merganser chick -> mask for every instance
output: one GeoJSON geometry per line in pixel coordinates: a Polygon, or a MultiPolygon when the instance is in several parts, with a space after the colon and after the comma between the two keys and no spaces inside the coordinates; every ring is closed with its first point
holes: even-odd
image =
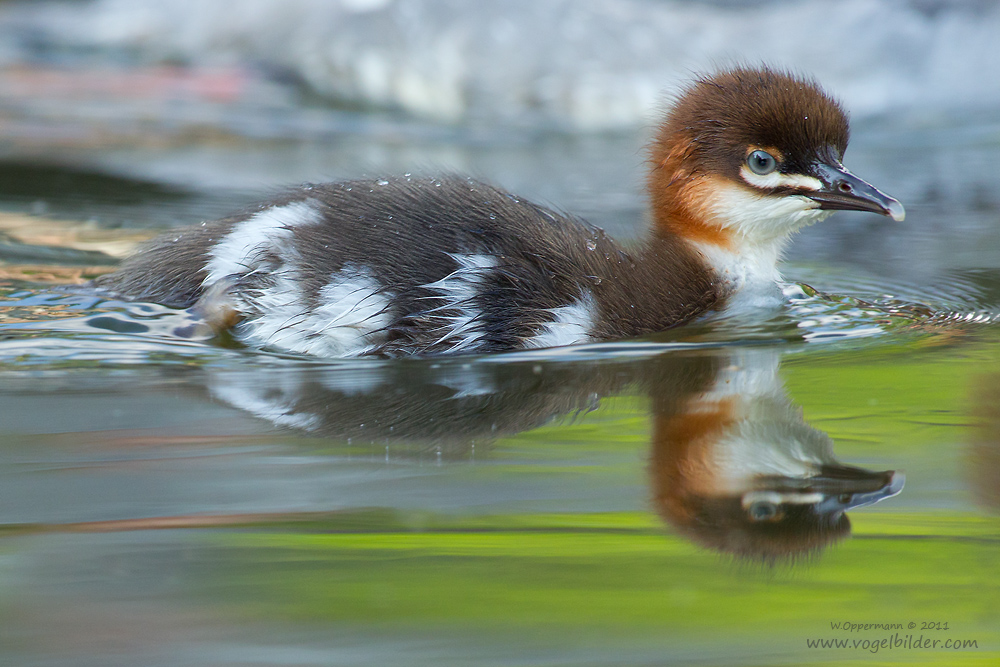
{"type": "Polygon", "coordinates": [[[229,330],[248,346],[323,356],[464,353],[547,347],[638,336],[683,324],[708,311],[758,305],[762,298],[777,298],[777,262],[789,235],[839,209],[869,211],[903,220],[903,205],[847,171],[841,163],[848,141],[848,120],[840,105],[809,80],[773,69],[740,67],[694,81],[667,114],[651,147],[650,193],[653,223],[646,239],[638,248],[624,249],[595,227],[469,178],[385,178],[306,186],[248,212],[161,237],[94,284],[123,296],[185,308],[194,306],[216,330],[229,330]]]}

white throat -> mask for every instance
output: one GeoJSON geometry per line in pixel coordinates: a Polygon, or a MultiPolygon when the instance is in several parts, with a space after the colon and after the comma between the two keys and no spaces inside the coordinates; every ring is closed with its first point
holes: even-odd
{"type": "Polygon", "coordinates": [[[695,247],[718,277],[728,297],[727,310],[763,307],[774,307],[781,302],[781,292],[778,284],[781,278],[777,265],[782,253],[784,242],[738,247],[734,251],[713,244],[695,242],[695,247]]]}
{"type": "Polygon", "coordinates": [[[804,196],[773,196],[757,194],[742,187],[728,185],[718,189],[708,208],[713,219],[729,233],[730,241],[729,247],[701,242],[693,242],[696,248],[719,277],[729,295],[728,311],[765,307],[775,307],[782,302],[780,286],[781,276],[777,265],[792,234],[802,228],[826,218],[832,211],[819,210],[816,202],[804,196]]]}

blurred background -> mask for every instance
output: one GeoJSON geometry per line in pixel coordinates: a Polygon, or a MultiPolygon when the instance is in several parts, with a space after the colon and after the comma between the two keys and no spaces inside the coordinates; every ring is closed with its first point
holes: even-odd
{"type": "MultiPolygon", "coordinates": [[[[393,111],[441,123],[484,128],[508,127],[576,131],[631,130],[646,123],[664,91],[669,93],[691,73],[734,61],[763,62],[810,73],[835,90],[860,119],[900,112],[927,120],[941,114],[994,109],[1000,101],[1000,55],[993,42],[1000,26],[1000,10],[992,0],[846,0],[834,6],[817,0],[522,0],[470,3],[453,0],[178,0],[168,3],[149,0],[79,0],[71,2],[3,3],[5,98],[20,99],[29,116],[28,98],[72,94],[85,108],[74,113],[81,120],[158,124],[164,127],[208,127],[256,137],[294,137],[337,127],[334,118],[290,112],[303,107],[393,111]],[[101,113],[99,102],[115,99],[130,107],[101,113]],[[244,111],[226,118],[218,110],[228,103],[244,111]]],[[[50,102],[29,114],[54,119],[60,115],[50,102]]],[[[75,115],[63,105],[63,117],[75,115]]]]}

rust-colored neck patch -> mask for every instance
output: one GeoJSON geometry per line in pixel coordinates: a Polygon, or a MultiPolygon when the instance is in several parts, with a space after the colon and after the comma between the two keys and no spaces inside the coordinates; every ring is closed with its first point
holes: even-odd
{"type": "Polygon", "coordinates": [[[704,404],[696,399],[678,414],[654,417],[653,449],[651,462],[654,497],[659,512],[671,522],[683,525],[695,520],[689,498],[710,487],[713,475],[711,453],[712,446],[736,419],[735,399],[730,398],[704,404]]]}
{"type": "Polygon", "coordinates": [[[653,145],[652,167],[647,182],[651,201],[653,221],[656,230],[662,234],[680,237],[688,241],[713,245],[728,251],[735,251],[735,243],[732,233],[715,220],[708,204],[719,185],[717,177],[712,177],[691,166],[691,143],[682,137],[668,144],[662,139],[653,145]]]}

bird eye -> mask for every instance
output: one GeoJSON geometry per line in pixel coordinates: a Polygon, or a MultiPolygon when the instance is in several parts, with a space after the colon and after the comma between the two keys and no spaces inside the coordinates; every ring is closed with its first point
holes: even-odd
{"type": "Polygon", "coordinates": [[[769,521],[775,519],[778,513],[778,509],[776,505],[772,503],[764,501],[760,501],[752,503],[748,509],[749,517],[754,521],[769,521]]]}
{"type": "Polygon", "coordinates": [[[762,150],[755,150],[746,158],[747,165],[753,173],[760,175],[766,175],[775,171],[777,167],[777,163],[774,157],[768,153],[762,150]]]}

